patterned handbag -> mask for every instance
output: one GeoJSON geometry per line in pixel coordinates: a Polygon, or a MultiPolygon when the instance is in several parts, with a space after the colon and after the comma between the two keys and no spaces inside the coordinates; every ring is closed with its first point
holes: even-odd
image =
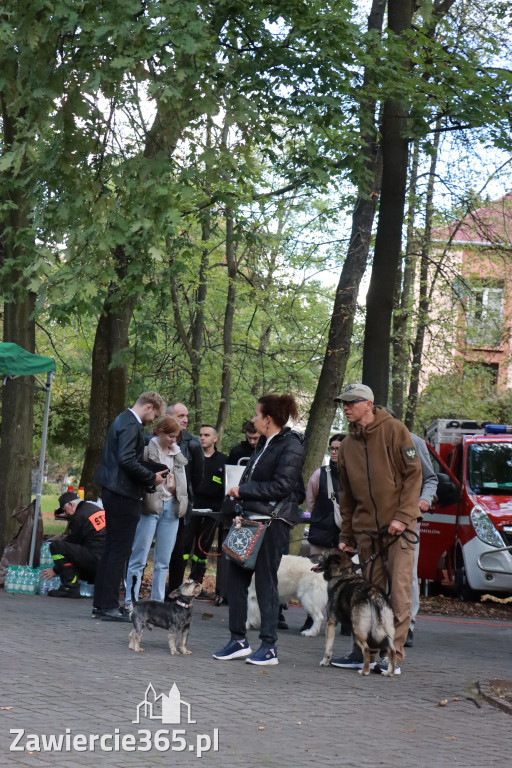
{"type": "Polygon", "coordinates": [[[281,501],[273,510],[270,519],[264,522],[242,518],[241,523],[238,527],[234,521],[229,532],[222,546],[223,552],[232,560],[242,567],[247,569],[254,570],[258,554],[262,544],[265,533],[267,529],[274,519],[277,519],[279,511],[283,503],[281,501]]]}
{"type": "Polygon", "coordinates": [[[229,558],[244,568],[254,570],[258,553],[261,547],[266,530],[271,521],[265,522],[243,519],[239,528],[234,521],[221,549],[229,558]]]}

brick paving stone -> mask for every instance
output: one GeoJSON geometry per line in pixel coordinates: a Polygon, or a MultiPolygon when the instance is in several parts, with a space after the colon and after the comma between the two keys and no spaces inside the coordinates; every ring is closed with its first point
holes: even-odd
{"type": "MultiPolygon", "coordinates": [[[[135,654],[127,648],[130,625],[90,620],[91,600],[64,601],[43,597],[11,596],[0,590],[2,682],[0,697],[0,713],[0,766],[43,768],[101,768],[158,768],[171,765],[252,768],[289,768],[334,765],[349,768],[443,768],[454,765],[466,768],[509,768],[512,752],[510,716],[481,701],[479,708],[471,699],[477,681],[512,677],[512,621],[487,622],[429,616],[418,618],[414,649],[409,649],[401,677],[389,680],[373,674],[364,679],[354,671],[320,667],[324,638],[302,638],[298,631],[305,617],[301,608],[291,607],[286,614],[290,629],[279,634],[279,666],[268,668],[253,667],[240,660],[220,662],[210,656],[228,640],[227,607],[197,602],[188,643],[192,656],[171,657],[164,630],[145,631],[142,643],[146,653],[135,654]],[[141,752],[42,752],[31,754],[10,751],[10,729],[23,728],[28,734],[62,734],[68,727],[72,734],[136,733],[138,729],[156,730],[184,728],[188,745],[195,751],[141,752]],[[131,721],[150,681],[158,694],[167,693],[176,682],[183,702],[189,702],[194,722],[171,726],[145,718],[137,725],[131,721]],[[200,761],[195,752],[196,740],[212,734],[214,728],[219,728],[219,751],[205,753],[200,761]]],[[[342,655],[350,648],[350,638],[336,636],[335,655],[342,655]]],[[[248,633],[252,648],[259,647],[257,632],[248,633]]]]}

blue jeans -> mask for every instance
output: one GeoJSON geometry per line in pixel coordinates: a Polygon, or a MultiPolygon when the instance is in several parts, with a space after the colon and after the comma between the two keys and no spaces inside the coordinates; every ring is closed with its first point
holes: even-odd
{"type": "Polygon", "coordinates": [[[126,577],[126,603],[131,603],[131,593],[133,576],[137,576],[134,590],[136,601],[138,598],[143,571],[146,564],[153,537],[155,539],[153,580],[152,584],[151,599],[163,601],[165,596],[165,587],[170,558],[175,544],[179,520],[176,514],[178,507],[176,500],[170,499],[163,502],[163,509],[162,514],[141,515],[136,531],[126,577]]]}

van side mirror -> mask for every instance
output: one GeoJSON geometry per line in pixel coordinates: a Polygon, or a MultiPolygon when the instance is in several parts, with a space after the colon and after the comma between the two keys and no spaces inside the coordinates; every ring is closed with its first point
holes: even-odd
{"type": "Polygon", "coordinates": [[[443,473],[437,474],[438,484],[436,494],[437,500],[440,506],[445,506],[456,503],[459,498],[459,488],[455,482],[447,475],[443,473]]]}

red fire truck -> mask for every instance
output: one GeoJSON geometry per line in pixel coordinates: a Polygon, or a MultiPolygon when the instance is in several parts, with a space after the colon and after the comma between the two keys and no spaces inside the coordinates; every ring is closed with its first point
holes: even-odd
{"type": "Polygon", "coordinates": [[[420,526],[420,548],[418,576],[444,586],[453,587],[460,599],[470,599],[480,592],[496,592],[512,594],[512,426],[483,424],[463,419],[438,419],[426,429],[425,437],[439,482],[436,499],[420,526]]]}

